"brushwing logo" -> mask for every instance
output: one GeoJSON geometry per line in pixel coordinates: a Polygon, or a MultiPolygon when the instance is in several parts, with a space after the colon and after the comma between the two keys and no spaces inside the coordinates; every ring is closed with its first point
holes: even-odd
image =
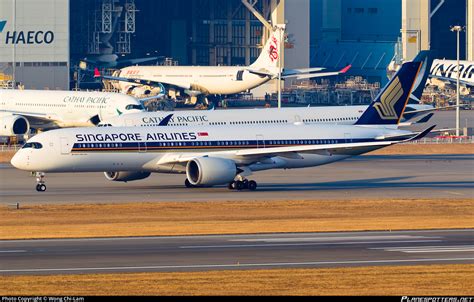
{"type": "Polygon", "coordinates": [[[0,34],[2,32],[6,24],[6,21],[0,21],[0,34]]]}
{"type": "Polygon", "coordinates": [[[374,104],[374,107],[377,111],[381,119],[386,120],[398,120],[398,115],[397,115],[394,107],[399,98],[403,95],[403,89],[400,82],[398,77],[396,77],[381,97],[380,103],[374,104]]]}

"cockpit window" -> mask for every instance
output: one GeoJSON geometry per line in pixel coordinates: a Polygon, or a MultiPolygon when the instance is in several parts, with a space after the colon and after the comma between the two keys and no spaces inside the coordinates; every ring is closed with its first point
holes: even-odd
{"type": "Polygon", "coordinates": [[[125,109],[127,110],[131,110],[135,109],[138,110],[144,110],[144,109],[143,105],[139,104],[141,105],[135,104],[130,104],[126,106],[125,109]]]}
{"type": "Polygon", "coordinates": [[[43,147],[41,143],[35,142],[29,142],[31,143],[27,143],[21,148],[25,149],[28,148],[37,149],[41,149],[43,147]]]}

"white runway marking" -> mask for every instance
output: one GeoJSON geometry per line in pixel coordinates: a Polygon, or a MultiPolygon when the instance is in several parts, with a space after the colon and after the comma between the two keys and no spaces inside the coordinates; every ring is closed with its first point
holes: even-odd
{"type": "Polygon", "coordinates": [[[25,250],[7,250],[1,251],[0,249],[0,253],[17,253],[28,252],[25,250]]]}
{"type": "Polygon", "coordinates": [[[292,266],[326,265],[349,264],[369,264],[384,263],[388,264],[397,263],[435,262],[460,261],[474,261],[474,258],[435,258],[433,259],[399,259],[377,260],[358,260],[336,261],[312,262],[277,263],[245,263],[223,264],[184,265],[171,266],[141,266],[105,267],[63,268],[42,268],[20,269],[14,269],[0,270],[0,273],[27,272],[56,272],[63,271],[61,272],[70,271],[95,271],[118,270],[140,270],[163,269],[189,269],[222,268],[235,268],[258,267],[292,266]]]}
{"type": "Polygon", "coordinates": [[[349,240],[347,241],[354,240],[377,240],[392,239],[390,240],[399,239],[406,239],[437,238],[441,237],[428,236],[430,237],[422,236],[400,235],[374,236],[370,236],[364,235],[366,236],[351,236],[329,237],[296,237],[288,238],[290,237],[272,238],[268,238],[246,239],[232,239],[228,241],[230,241],[259,242],[257,241],[272,242],[291,242],[302,241],[306,242],[315,241],[338,241],[349,240]]]}
{"type": "Polygon", "coordinates": [[[426,243],[427,242],[440,242],[443,240],[406,240],[404,241],[367,241],[345,242],[329,242],[307,243],[279,243],[271,244],[273,243],[265,244],[245,244],[223,245],[208,245],[198,246],[200,245],[192,246],[182,246],[179,248],[186,249],[191,249],[195,248],[197,249],[204,248],[208,249],[213,248],[236,248],[259,247],[267,247],[290,246],[303,246],[326,245],[341,245],[368,244],[402,243],[411,243],[418,242],[416,243],[422,242],[426,243]]]}
{"type": "Polygon", "coordinates": [[[383,250],[392,252],[415,253],[434,253],[457,252],[474,252],[474,246],[470,245],[464,245],[466,246],[459,245],[461,246],[430,246],[408,247],[395,247],[375,248],[371,248],[374,249],[383,250]]]}

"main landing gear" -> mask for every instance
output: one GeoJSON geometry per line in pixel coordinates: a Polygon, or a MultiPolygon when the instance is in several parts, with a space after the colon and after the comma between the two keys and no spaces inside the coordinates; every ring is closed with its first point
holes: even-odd
{"type": "Polygon", "coordinates": [[[239,180],[230,182],[228,185],[228,189],[233,190],[242,190],[247,189],[251,191],[252,191],[256,190],[257,186],[257,182],[253,180],[242,179],[244,180],[239,180]]]}
{"type": "MultiPolygon", "coordinates": [[[[252,191],[256,190],[257,186],[257,182],[253,180],[242,179],[244,180],[239,180],[233,181],[228,184],[228,188],[231,190],[239,190],[237,191],[243,190],[247,190],[245,189],[252,191]]],[[[190,181],[186,178],[184,183],[187,188],[193,188],[200,187],[190,183],[190,181]]]]}
{"type": "Polygon", "coordinates": [[[42,192],[46,191],[46,187],[44,179],[45,175],[45,173],[41,172],[36,172],[36,180],[37,182],[36,189],[38,192],[42,192]]]}

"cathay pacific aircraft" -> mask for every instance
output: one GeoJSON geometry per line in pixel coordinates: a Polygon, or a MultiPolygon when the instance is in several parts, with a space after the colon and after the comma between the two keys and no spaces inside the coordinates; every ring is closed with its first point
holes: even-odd
{"type": "MultiPolygon", "coordinates": [[[[192,110],[168,112],[143,112],[113,117],[100,123],[99,126],[142,126],[146,127],[157,126],[167,117],[172,113],[172,116],[168,123],[169,126],[226,125],[261,125],[276,124],[297,123],[301,122],[307,124],[324,124],[329,123],[333,124],[350,125],[354,124],[368,107],[366,104],[362,106],[332,106],[310,107],[274,108],[244,109],[209,110],[192,110]]],[[[431,53],[427,51],[420,52],[415,61],[420,61],[422,65],[420,72],[415,82],[413,90],[401,121],[406,125],[425,122],[433,115],[432,111],[437,110],[433,106],[420,104],[420,100],[429,74],[431,64],[433,59],[431,53]],[[412,119],[424,114],[431,114],[416,121],[412,119]]]]}
{"type": "Polygon", "coordinates": [[[141,112],[145,110],[142,104],[136,99],[130,96],[118,93],[74,91],[27,90],[0,89],[0,136],[22,135],[28,133],[30,128],[45,130],[67,127],[93,126],[104,120],[123,114],[141,112]]]}
{"type": "Polygon", "coordinates": [[[353,125],[308,125],[300,124],[244,126],[240,125],[179,127],[103,127],[62,129],[45,132],[30,139],[15,155],[10,162],[18,169],[37,172],[37,191],[46,191],[46,185],[44,179],[45,172],[90,172],[105,171],[105,178],[114,181],[129,181],[143,179],[154,173],[181,173],[186,174],[185,186],[190,187],[226,185],[231,189],[239,190],[244,189],[254,190],[258,187],[255,181],[246,178],[254,172],[271,169],[284,169],[309,167],[327,164],[395,144],[401,141],[417,139],[427,134],[433,127],[417,134],[409,131],[398,130],[397,125],[403,113],[422,63],[415,61],[405,63],[387,85],[376,99],[353,125]]]}

